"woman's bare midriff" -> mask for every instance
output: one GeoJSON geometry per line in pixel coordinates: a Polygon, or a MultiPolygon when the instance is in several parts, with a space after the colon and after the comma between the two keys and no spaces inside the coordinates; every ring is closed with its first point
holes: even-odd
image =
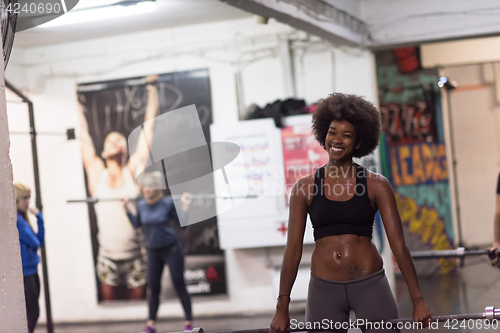
{"type": "Polygon", "coordinates": [[[334,281],[344,281],[351,280],[367,276],[381,270],[383,265],[383,261],[376,248],[369,237],[346,234],[344,235],[330,236],[319,239],[315,242],[315,247],[312,256],[311,269],[314,276],[322,279],[334,281]]]}

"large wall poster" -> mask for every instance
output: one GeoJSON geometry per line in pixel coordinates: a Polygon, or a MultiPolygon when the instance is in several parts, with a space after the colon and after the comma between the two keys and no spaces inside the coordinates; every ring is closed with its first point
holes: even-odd
{"type": "MultiPolygon", "coordinates": [[[[380,144],[383,172],[395,189],[397,202],[403,224],[405,239],[410,250],[437,250],[453,248],[454,240],[446,156],[443,130],[440,95],[437,70],[426,70],[418,69],[410,74],[402,74],[398,69],[392,51],[376,53],[378,87],[384,134],[380,144]]],[[[414,261],[419,275],[445,274],[456,267],[455,260],[450,259],[414,261]]]]}
{"type": "MultiPolygon", "coordinates": [[[[206,142],[210,142],[209,126],[212,121],[209,73],[205,69],[78,85],[80,125],[80,136],[88,197],[100,199],[97,203],[89,202],[89,211],[93,249],[98,285],[98,301],[144,299],[146,294],[146,261],[142,231],[132,228],[118,199],[125,197],[133,198],[141,195],[130,171],[128,157],[126,139],[135,128],[161,114],[192,104],[196,105],[206,142]]],[[[226,289],[223,254],[219,247],[216,217],[182,228],[173,223],[187,255],[185,277],[191,294],[225,293],[226,289]]],[[[198,198],[192,200],[191,210],[204,209],[212,201],[198,198]]],[[[165,270],[162,286],[165,295],[169,295],[170,283],[168,270],[165,270]]],[[[144,144],[138,143],[131,154],[139,156],[149,153],[144,144]]],[[[155,127],[150,134],[152,144],[159,144],[159,129],[155,127]]],[[[165,195],[171,194],[167,187],[165,195]]]]}

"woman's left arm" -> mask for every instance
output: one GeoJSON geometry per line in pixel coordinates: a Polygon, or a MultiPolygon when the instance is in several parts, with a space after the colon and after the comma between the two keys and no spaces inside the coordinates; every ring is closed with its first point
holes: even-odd
{"type": "Polygon", "coordinates": [[[151,75],[146,78],[147,82],[146,88],[147,92],[147,103],[143,123],[143,135],[139,135],[135,151],[130,157],[126,166],[133,176],[141,173],[146,167],[149,157],[149,144],[146,140],[146,138],[153,139],[155,121],[152,120],[158,115],[158,89],[155,82],[158,80],[158,75],[151,75]]]}
{"type": "Polygon", "coordinates": [[[37,232],[35,235],[38,240],[40,243],[40,247],[44,246],[44,239],[45,233],[44,224],[44,220],[42,215],[40,211],[36,208],[29,208],[29,211],[36,216],[37,220],[37,232]]]}
{"type": "Polygon", "coordinates": [[[416,271],[409,250],[405,244],[401,219],[398,210],[396,200],[393,189],[387,179],[380,175],[374,174],[370,181],[373,185],[376,202],[379,209],[391,249],[395,257],[400,270],[406,282],[413,304],[413,317],[415,321],[422,322],[427,326],[427,321],[432,319],[429,309],[422,295],[418,281],[416,271]]]}
{"type": "Polygon", "coordinates": [[[36,235],[39,241],[41,246],[44,246],[45,229],[44,226],[44,220],[42,215],[41,212],[38,212],[37,216],[36,214],[37,220],[38,231],[36,235]]]}
{"type": "Polygon", "coordinates": [[[179,225],[181,225],[181,221],[186,222],[187,222],[188,212],[190,206],[191,200],[191,196],[189,193],[185,192],[181,195],[181,211],[177,212],[172,199],[172,208],[169,213],[170,217],[171,218],[175,220],[179,225]]]}

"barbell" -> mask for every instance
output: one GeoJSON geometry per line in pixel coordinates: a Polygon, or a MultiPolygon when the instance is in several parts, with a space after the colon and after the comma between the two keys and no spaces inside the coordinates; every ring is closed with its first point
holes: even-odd
{"type": "MultiPolygon", "coordinates": [[[[434,316],[432,322],[445,322],[455,320],[500,320],[500,309],[497,309],[493,306],[486,306],[484,313],[464,314],[452,315],[434,316]]],[[[231,331],[223,331],[209,332],[212,333],[269,333],[269,328],[262,328],[258,329],[235,330],[231,331]]],[[[383,323],[390,323],[394,324],[401,323],[412,323],[415,321],[411,318],[404,318],[400,319],[394,319],[384,320],[383,323]]],[[[204,331],[201,327],[197,327],[190,331],[178,332],[171,332],[174,333],[184,333],[188,332],[193,333],[204,333],[204,331]]],[[[302,332],[310,329],[298,328],[291,329],[293,328],[288,327],[286,331],[289,332],[302,332]]],[[[332,330],[332,328],[324,329],[320,328],[313,331],[332,330]]],[[[370,322],[373,323],[380,323],[383,321],[370,322]]],[[[357,325],[357,327],[366,326],[366,325],[357,325]]]]}
{"type": "MultiPolygon", "coordinates": [[[[191,194],[189,198],[196,199],[221,199],[225,200],[230,199],[249,198],[253,199],[258,197],[257,195],[237,196],[218,196],[214,194],[191,194]]],[[[83,199],[73,199],[67,200],[67,203],[87,203],[108,202],[117,202],[121,201],[121,198],[101,198],[90,197],[83,199]]],[[[181,195],[170,195],[165,197],[176,199],[181,199],[181,195]]],[[[137,201],[143,198],[140,197],[135,198],[126,198],[130,201],[137,201]]]]}
{"type": "Polygon", "coordinates": [[[462,247],[455,249],[443,250],[439,250],[431,251],[433,250],[415,251],[410,252],[413,259],[419,259],[442,258],[451,258],[449,257],[463,258],[467,256],[488,255],[491,259],[499,255],[496,251],[491,251],[486,249],[480,250],[467,250],[462,247]]]}

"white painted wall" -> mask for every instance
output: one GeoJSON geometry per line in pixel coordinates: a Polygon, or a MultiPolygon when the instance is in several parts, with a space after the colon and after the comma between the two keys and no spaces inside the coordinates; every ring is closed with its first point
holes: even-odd
{"type": "Polygon", "coordinates": [[[373,55],[370,51],[361,49],[344,47],[340,48],[324,44],[319,47],[312,47],[306,50],[300,49],[295,52],[294,62],[295,70],[295,78],[297,90],[297,95],[306,100],[306,103],[313,103],[333,92],[349,93],[363,96],[377,105],[378,101],[376,84],[374,59],[373,55]]]}
{"type": "Polygon", "coordinates": [[[424,44],[420,46],[421,58],[422,66],[426,68],[442,67],[447,66],[456,66],[481,63],[496,62],[500,61],[500,37],[489,37],[485,38],[470,39],[437,43],[424,44]]]}
{"type": "MultiPolygon", "coordinates": [[[[17,49],[7,71],[7,79],[24,91],[34,102],[37,132],[65,132],[67,128],[77,128],[75,87],[79,83],[98,81],[209,67],[212,92],[213,118],[216,124],[238,122],[235,74],[240,68],[246,107],[254,101],[261,106],[280,98],[285,98],[282,68],[276,51],[281,40],[300,35],[290,27],[270,21],[269,25],[255,25],[253,18],[209,24],[165,29],[100,39],[25,49],[17,49]]],[[[145,302],[99,305],[97,301],[87,207],[83,204],[66,204],[66,200],[85,196],[83,172],[79,141],[68,141],[61,135],[40,135],[38,140],[41,183],[46,224],[46,244],[53,316],[55,322],[144,319],[148,310],[145,302]]],[[[373,57],[367,50],[337,49],[327,44],[315,42],[295,51],[294,59],[298,96],[311,103],[333,91],[356,93],[375,101],[373,57]]],[[[275,305],[270,267],[266,263],[265,249],[226,250],[228,296],[194,299],[194,315],[205,315],[273,311],[275,305]]],[[[11,146],[15,180],[30,183],[32,179],[31,158],[27,135],[11,135],[11,146]]],[[[10,124],[13,129],[26,130],[26,120],[22,106],[9,103],[9,113],[15,113],[10,124]]],[[[161,303],[159,317],[182,317],[182,311],[177,299],[161,303]]],[[[42,312],[41,323],[46,319],[41,299],[42,312]]],[[[283,248],[272,249],[279,256],[283,248]]]]}
{"type": "Polygon", "coordinates": [[[279,58],[275,57],[276,58],[267,58],[250,64],[242,70],[242,79],[244,94],[244,99],[247,106],[253,102],[261,107],[264,107],[267,103],[271,103],[278,99],[285,99],[288,97],[285,92],[285,82],[283,82],[283,70],[279,58]]]}

